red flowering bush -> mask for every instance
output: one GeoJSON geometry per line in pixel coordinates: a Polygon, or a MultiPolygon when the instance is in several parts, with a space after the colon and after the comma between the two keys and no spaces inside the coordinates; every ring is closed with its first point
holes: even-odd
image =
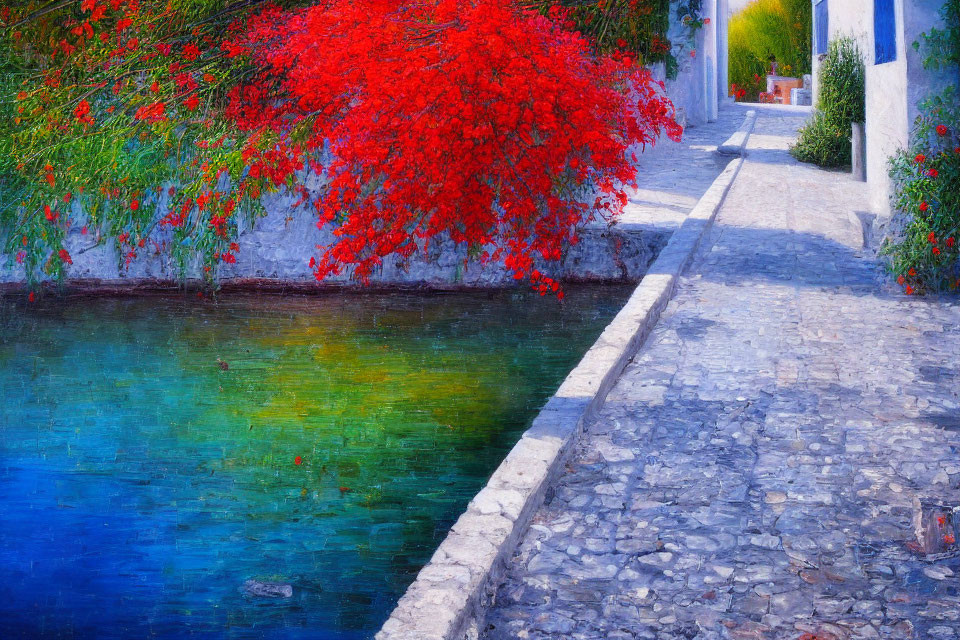
{"type": "Polygon", "coordinates": [[[557,20],[523,10],[507,0],[330,1],[269,6],[250,13],[250,2],[194,0],[174,9],[173,3],[125,0],[84,0],[48,13],[30,4],[1,10],[7,57],[34,70],[1,86],[17,114],[0,128],[0,186],[4,186],[0,226],[8,248],[25,254],[24,264],[58,276],[69,262],[60,252],[67,228],[80,222],[96,231],[94,244],[114,237],[125,265],[144,249],[202,256],[212,279],[217,263],[235,261],[236,218],[242,212],[261,214],[261,193],[287,187],[314,205],[319,225],[334,225],[335,241],[310,260],[318,278],[346,270],[363,281],[388,255],[409,256],[440,236],[466,246],[481,260],[501,260],[517,279],[528,278],[543,292],[558,286],[534,267],[534,260],[557,260],[586,219],[616,215],[626,201],[624,189],[636,179],[630,147],[652,143],[663,131],[674,138],[681,134],[658,84],[628,56],[595,54],[586,40],[557,20]],[[310,170],[324,177],[323,189],[309,192],[302,180],[310,170]],[[12,28],[29,24],[32,35],[12,28]]]}
{"type": "MultiPolygon", "coordinates": [[[[911,134],[912,145],[892,158],[890,168],[895,187],[893,203],[898,212],[896,230],[892,241],[888,240],[883,250],[891,257],[891,267],[898,283],[909,294],[960,290],[960,104],[956,88],[952,86],[920,103],[921,113],[911,134]]],[[[960,40],[943,34],[960,34],[960,0],[951,0],[943,6],[942,14],[948,27],[947,31],[934,30],[925,36],[928,54],[925,64],[928,68],[955,67],[960,63],[960,40]]]]}
{"type": "Polygon", "coordinates": [[[960,285],[960,178],[960,120],[958,110],[947,100],[925,112],[914,129],[915,146],[892,159],[891,172],[896,184],[894,205],[901,213],[901,228],[894,243],[886,247],[892,258],[892,266],[899,284],[910,294],[958,289],[960,285]],[[944,124],[944,118],[951,118],[951,126],[944,124]]]}

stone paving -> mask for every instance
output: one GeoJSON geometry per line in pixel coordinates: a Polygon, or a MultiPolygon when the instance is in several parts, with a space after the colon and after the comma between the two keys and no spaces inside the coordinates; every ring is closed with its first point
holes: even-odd
{"type": "Polygon", "coordinates": [[[956,303],[908,298],[891,288],[868,250],[857,211],[867,199],[864,184],[796,162],[785,151],[803,117],[787,110],[763,109],[750,141],[748,158],[709,235],[653,333],[618,381],[514,555],[494,604],[479,628],[485,638],[832,639],[943,639],[960,637],[960,558],[926,562],[914,550],[918,513],[923,503],[960,504],[960,307],[956,303]]]}
{"type": "Polygon", "coordinates": [[[682,145],[664,141],[639,155],[639,188],[635,190],[617,223],[618,227],[658,232],[675,230],[731,159],[715,154],[716,148],[735,132],[742,123],[747,109],[742,105],[732,105],[721,109],[717,122],[687,129],[682,145]]]}

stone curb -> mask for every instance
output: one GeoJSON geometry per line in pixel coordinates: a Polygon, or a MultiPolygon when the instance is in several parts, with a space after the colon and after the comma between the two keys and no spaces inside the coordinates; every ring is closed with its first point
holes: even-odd
{"type": "MultiPolygon", "coordinates": [[[[465,637],[476,637],[475,625],[484,605],[500,584],[507,562],[585,425],[602,404],[605,397],[656,323],[673,294],[679,276],[691,260],[744,162],[742,158],[731,160],[670,239],[628,301],[552,397],[454,525],[427,565],[421,570],[375,638],[379,640],[461,640],[465,637]]],[[[740,132],[747,130],[743,146],[757,116],[751,110],[740,132]]]]}
{"type": "Polygon", "coordinates": [[[753,129],[757,119],[757,112],[754,110],[748,110],[746,114],[744,121],[739,130],[718,147],[718,153],[725,155],[734,155],[743,156],[747,141],[753,129]]]}

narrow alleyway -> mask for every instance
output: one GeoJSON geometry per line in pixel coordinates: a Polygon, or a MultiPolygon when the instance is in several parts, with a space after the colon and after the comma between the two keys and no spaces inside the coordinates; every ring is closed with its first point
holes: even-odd
{"type": "Polygon", "coordinates": [[[528,638],[788,639],[817,638],[939,639],[960,637],[960,558],[926,562],[910,547],[922,503],[960,504],[960,307],[956,303],[905,297],[887,285],[875,260],[863,249],[864,233],[858,213],[866,207],[865,185],[851,181],[848,174],[827,172],[795,162],[786,150],[804,116],[789,110],[761,109],[746,161],[712,229],[653,333],[619,380],[597,420],[589,426],[548,502],[542,507],[511,561],[507,579],[481,627],[487,639],[528,638]]]}

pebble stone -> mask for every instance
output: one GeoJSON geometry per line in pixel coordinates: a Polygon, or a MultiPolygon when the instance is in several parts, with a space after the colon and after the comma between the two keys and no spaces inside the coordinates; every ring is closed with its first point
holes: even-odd
{"type": "MultiPolygon", "coordinates": [[[[960,634],[960,558],[926,562],[907,546],[916,539],[915,518],[922,501],[960,506],[960,308],[954,300],[905,297],[890,282],[872,251],[864,248],[865,233],[858,216],[868,199],[862,183],[794,161],[786,151],[806,115],[790,109],[761,108],[745,164],[712,228],[657,326],[584,432],[565,470],[508,564],[506,579],[478,627],[487,640],[563,638],[586,639],[799,639],[804,633],[831,640],[957,638],[960,634]]],[[[698,128],[696,141],[670,153],[710,155],[708,141],[722,141],[742,112],[728,106],[718,124],[698,128]]],[[[652,173],[641,179],[647,191],[672,188],[668,175],[652,173]]],[[[708,183],[712,172],[703,157],[691,170],[708,183]]]]}

